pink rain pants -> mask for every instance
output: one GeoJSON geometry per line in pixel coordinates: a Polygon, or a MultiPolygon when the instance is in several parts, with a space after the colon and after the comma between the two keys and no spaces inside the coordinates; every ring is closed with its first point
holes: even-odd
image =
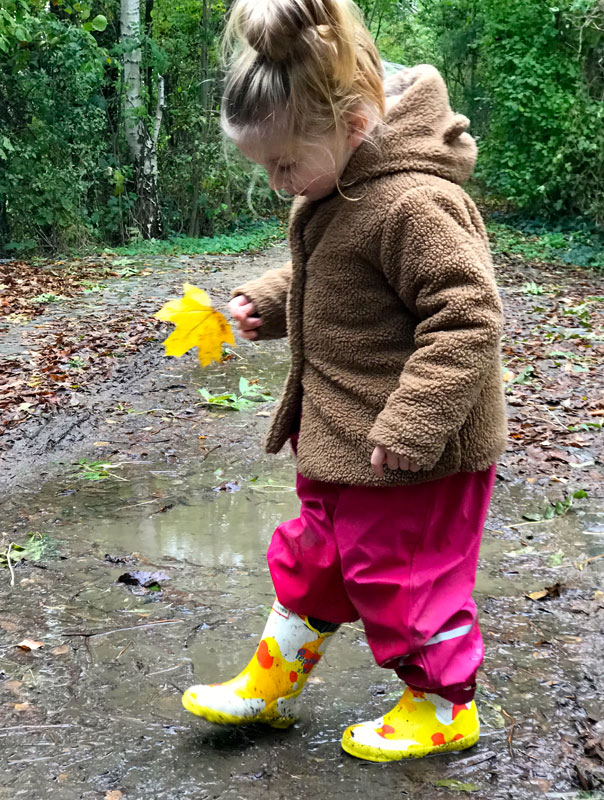
{"type": "Polygon", "coordinates": [[[474,695],[477,670],[483,660],[484,648],[478,625],[476,606],[471,596],[474,587],[481,537],[495,478],[495,465],[483,472],[461,473],[418,485],[389,487],[361,487],[314,481],[298,475],[297,490],[301,503],[301,517],[281,524],[275,531],[268,552],[269,567],[279,602],[297,613],[334,623],[362,620],[370,647],[379,666],[393,668],[410,687],[437,693],[456,703],[467,703],[474,695]]]}

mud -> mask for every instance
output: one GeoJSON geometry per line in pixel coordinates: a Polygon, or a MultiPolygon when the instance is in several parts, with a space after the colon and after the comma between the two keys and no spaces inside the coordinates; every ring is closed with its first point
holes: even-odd
{"type": "MultiPolygon", "coordinates": [[[[209,371],[199,369],[194,351],[179,360],[164,357],[161,342],[173,328],[170,324],[159,326],[154,341],[136,353],[124,352],[105,380],[83,388],[72,397],[70,408],[27,420],[3,435],[0,444],[0,490],[22,489],[56,475],[95,447],[94,442],[109,441],[107,448],[97,447],[93,453],[101,458],[121,451],[131,441],[148,445],[154,457],[162,457],[169,440],[165,434],[166,422],[170,422],[170,436],[187,439],[207,413],[195,404],[200,399],[195,390],[203,386],[218,391],[237,388],[237,382],[227,364],[220,370],[209,371]],[[124,439],[121,422],[127,414],[130,432],[124,439]],[[162,428],[164,435],[150,434],[146,429],[162,428]]],[[[249,277],[283,264],[288,258],[284,244],[257,256],[145,257],[140,264],[152,264],[153,274],[133,277],[126,281],[104,280],[104,291],[95,296],[81,295],[60,304],[49,306],[47,312],[26,324],[12,324],[0,340],[0,357],[28,359],[29,338],[40,327],[67,318],[89,317],[98,308],[106,319],[131,312],[133,320],[152,316],[168,299],[181,296],[184,281],[201,286],[209,292],[216,308],[227,304],[232,288],[249,277]]],[[[283,341],[260,346],[242,341],[233,359],[239,361],[241,374],[265,378],[273,391],[279,392],[281,379],[287,369],[287,347],[283,341]]],[[[253,429],[249,436],[257,438],[253,429]]]]}
{"type": "MultiPolygon", "coordinates": [[[[343,626],[302,696],[300,721],[290,730],[219,728],[189,715],[180,705],[180,694],[191,682],[227,680],[243,667],[254,649],[274,596],[263,556],[276,523],[297,514],[294,464],[288,452],[269,459],[259,449],[270,404],[236,414],[196,407],[196,388],[236,389],[239,376],[255,378],[277,395],[287,367],[287,351],[281,343],[239,347],[240,359],[201,372],[191,360],[165,361],[157,345],[125,363],[118,379],[59,421],[27,423],[10,449],[3,477],[12,490],[2,501],[1,548],[25,540],[30,530],[47,534],[55,546],[39,562],[25,561],[9,569],[0,569],[0,798],[194,800],[312,797],[454,798],[470,792],[475,798],[603,798],[604,653],[604,506],[596,493],[576,501],[568,514],[532,524],[522,515],[565,495],[569,487],[555,480],[519,481],[507,470],[501,470],[485,532],[476,594],[487,651],[478,695],[483,731],[479,745],[464,753],[389,765],[364,764],[340,752],[339,739],[347,724],[381,715],[398,700],[398,680],[374,664],[359,623],[343,626]],[[128,570],[163,571],[160,593],[125,585],[117,579],[128,570]],[[105,480],[86,480],[78,458],[108,460],[116,466],[105,480]],[[26,637],[44,644],[27,652],[16,645],[26,637]],[[548,588],[551,596],[536,601],[526,595],[548,588]]],[[[251,263],[243,259],[220,260],[220,274],[168,269],[160,285],[140,284],[140,299],[153,307],[178,292],[183,279],[201,284],[219,299],[245,274],[284,260],[282,249],[251,263]]]]}

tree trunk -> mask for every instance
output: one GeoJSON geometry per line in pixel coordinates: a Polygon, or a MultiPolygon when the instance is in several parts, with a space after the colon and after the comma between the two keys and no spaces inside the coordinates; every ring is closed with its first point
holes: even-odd
{"type": "Polygon", "coordinates": [[[5,256],[5,247],[10,240],[10,230],[7,211],[7,205],[6,198],[2,197],[0,200],[0,257],[5,256]]]}
{"type": "Polygon", "coordinates": [[[162,231],[160,208],[158,196],[158,172],[156,148],[164,106],[164,84],[162,76],[158,76],[158,93],[154,131],[150,134],[146,121],[148,115],[143,103],[141,91],[141,70],[142,54],[140,44],[140,0],[121,0],[121,42],[125,47],[123,59],[125,134],[134,167],[135,181],[135,189],[137,196],[135,218],[143,239],[160,238],[162,231]]]}

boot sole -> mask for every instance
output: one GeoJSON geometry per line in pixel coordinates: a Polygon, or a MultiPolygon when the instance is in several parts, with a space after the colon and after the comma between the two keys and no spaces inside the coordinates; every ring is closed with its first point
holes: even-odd
{"type": "MultiPolygon", "coordinates": [[[[282,717],[278,711],[278,700],[274,701],[259,714],[252,717],[240,717],[223,712],[211,707],[197,705],[186,693],[182,698],[182,704],[186,710],[215,724],[240,726],[244,725],[262,723],[278,729],[286,729],[296,722],[297,717],[282,717]]],[[[300,694],[296,693],[279,699],[284,700],[293,700],[300,694]]]]}
{"type": "Polygon", "coordinates": [[[448,752],[464,750],[473,746],[478,742],[480,731],[479,727],[476,731],[461,739],[440,745],[425,747],[419,747],[413,750],[395,751],[383,750],[355,742],[352,737],[343,738],[341,744],[343,750],[351,756],[364,760],[374,762],[387,762],[413,758],[420,758],[430,755],[444,754],[448,752]]]}

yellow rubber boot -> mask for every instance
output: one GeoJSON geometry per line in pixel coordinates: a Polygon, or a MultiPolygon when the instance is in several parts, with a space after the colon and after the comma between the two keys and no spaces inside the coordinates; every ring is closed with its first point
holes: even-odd
{"type": "Polygon", "coordinates": [[[309,674],[320,659],[327,643],[333,632],[321,633],[310,624],[307,617],[302,617],[287,609],[277,601],[273,606],[259,645],[249,664],[237,677],[225,683],[192,686],[183,694],[182,703],[187,710],[212,722],[238,725],[262,722],[278,728],[288,728],[297,718],[295,710],[296,699],[301,693],[309,674]]]}
{"type": "Polygon", "coordinates": [[[478,714],[474,700],[466,704],[455,704],[435,694],[420,692],[406,687],[402,696],[396,707],[379,719],[351,726],[343,734],[342,747],[349,754],[365,760],[379,762],[393,761],[470,748],[478,741],[480,729],[478,714]]]}

